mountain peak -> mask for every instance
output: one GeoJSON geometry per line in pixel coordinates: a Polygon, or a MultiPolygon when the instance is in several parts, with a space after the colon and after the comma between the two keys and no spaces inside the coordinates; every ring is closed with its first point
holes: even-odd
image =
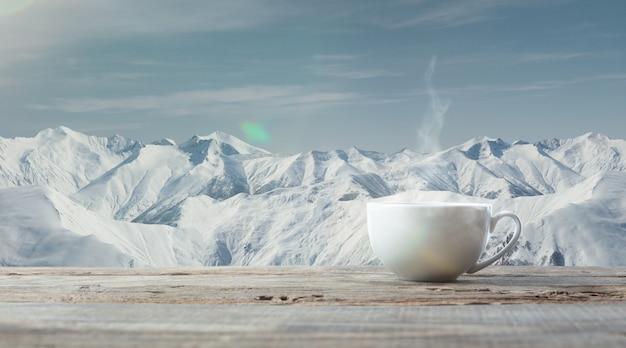
{"type": "Polygon", "coordinates": [[[78,133],[68,127],[62,125],[55,128],[54,127],[54,131],[56,131],[60,133],[67,134],[74,134],[78,133]]]}
{"type": "Polygon", "coordinates": [[[542,140],[534,144],[539,148],[545,149],[553,151],[563,146],[567,147],[577,145],[581,146],[585,143],[591,142],[602,147],[609,146],[612,140],[607,136],[603,134],[594,132],[588,132],[584,134],[573,138],[564,139],[552,138],[542,140]]]}
{"type": "Polygon", "coordinates": [[[602,141],[606,142],[606,141],[610,140],[609,137],[603,134],[594,132],[588,132],[574,139],[587,140],[598,141],[602,141]]]}
{"type": "Polygon", "coordinates": [[[214,139],[219,141],[228,142],[232,141],[234,139],[237,141],[241,141],[241,140],[227,133],[220,131],[215,131],[206,136],[206,137],[214,139]]]}
{"type": "MultiPolygon", "coordinates": [[[[607,140],[602,134],[588,133],[575,138],[544,140],[553,150],[537,145],[511,145],[499,138],[479,137],[450,149],[425,155],[406,149],[392,155],[353,148],[345,150],[313,151],[287,156],[270,155],[226,133],[216,132],[206,136],[195,136],[182,145],[160,146],[150,145],[137,149],[142,143],[118,136],[105,137],[85,136],[64,126],[40,132],[39,138],[13,139],[0,141],[0,188],[0,203],[0,240],[6,241],[0,265],[100,266],[253,265],[308,265],[371,264],[376,261],[367,240],[365,202],[376,199],[394,201],[469,201],[493,204],[495,210],[514,210],[525,224],[520,243],[500,262],[504,264],[625,265],[626,231],[626,140],[607,140]]],[[[487,252],[497,250],[499,243],[489,241],[487,252]]]]}
{"type": "Polygon", "coordinates": [[[492,155],[499,158],[502,157],[504,151],[511,147],[511,145],[500,138],[490,138],[485,136],[475,138],[459,146],[460,150],[464,153],[467,158],[477,160],[492,155]]]}
{"type": "Polygon", "coordinates": [[[34,137],[40,139],[44,138],[57,137],[57,138],[61,137],[72,136],[86,136],[83,134],[75,131],[67,127],[63,126],[57,126],[59,127],[43,129],[34,137]]]}
{"type": "Polygon", "coordinates": [[[180,145],[180,148],[186,151],[201,148],[205,150],[211,146],[216,145],[224,155],[230,156],[231,155],[269,155],[270,152],[253,146],[229,134],[220,131],[216,131],[206,136],[195,135],[190,139],[180,145]]]}
{"type": "Polygon", "coordinates": [[[175,146],[176,144],[177,143],[173,140],[169,138],[163,138],[152,142],[151,144],[153,145],[170,146],[175,146]]]}

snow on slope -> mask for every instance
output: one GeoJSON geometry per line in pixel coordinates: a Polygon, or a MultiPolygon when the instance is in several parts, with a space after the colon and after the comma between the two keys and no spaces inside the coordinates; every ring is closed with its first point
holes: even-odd
{"type": "Polygon", "coordinates": [[[524,232],[524,239],[509,258],[513,263],[567,265],[592,265],[613,266],[626,265],[626,256],[624,252],[626,244],[626,172],[601,172],[585,180],[571,190],[561,195],[548,195],[541,201],[541,197],[526,197],[517,199],[512,208],[519,212],[527,221],[524,232]],[[536,207],[543,207],[538,212],[536,207]]]}
{"type": "MultiPolygon", "coordinates": [[[[518,214],[523,224],[522,234],[516,246],[499,264],[520,265],[560,265],[573,266],[578,265],[611,266],[626,265],[626,254],[622,253],[626,245],[626,172],[600,172],[562,193],[499,199],[488,199],[460,195],[449,192],[435,192],[412,191],[380,199],[386,201],[446,201],[479,202],[493,205],[493,211],[510,210],[518,214]]],[[[493,254],[501,247],[506,237],[506,233],[511,231],[512,226],[503,220],[490,239],[485,253],[493,254]]]]}
{"type": "MultiPolygon", "coordinates": [[[[478,201],[493,204],[495,210],[515,210],[523,220],[524,227],[519,244],[501,263],[509,264],[626,265],[626,211],[625,142],[590,133],[569,140],[550,139],[532,145],[522,141],[509,144],[500,139],[476,138],[441,152],[425,155],[408,150],[387,154],[353,148],[326,152],[313,151],[294,155],[275,155],[219,131],[208,136],[195,136],[178,146],[168,138],[148,145],[118,137],[105,138],[89,137],[62,127],[40,132],[35,138],[0,139],[0,187],[26,186],[0,190],[0,205],[15,201],[22,202],[3,214],[0,230],[9,241],[0,248],[0,259],[7,264],[93,265],[142,266],[196,264],[212,265],[333,264],[367,264],[378,263],[369,246],[365,221],[365,203],[370,200],[447,201],[478,201]],[[38,243],[58,243],[59,250],[81,250],[87,259],[51,248],[27,249],[38,243]],[[29,205],[52,213],[38,222],[35,214],[26,210],[29,205]],[[49,188],[27,188],[32,184],[46,184],[49,188]]],[[[505,224],[490,240],[488,253],[500,247],[505,224]]]]}
{"type": "Polygon", "coordinates": [[[202,243],[198,234],[192,230],[183,230],[161,225],[145,225],[114,221],[100,216],[78,205],[54,190],[41,186],[26,186],[0,190],[0,266],[81,266],[124,267],[201,265],[202,243]]]}
{"type": "Polygon", "coordinates": [[[98,177],[104,172],[143,146],[140,142],[118,136],[112,136],[107,138],[88,136],[65,127],[59,127],[55,129],[47,129],[40,132],[33,138],[18,138],[8,139],[0,137],[0,187],[7,187],[31,185],[45,185],[65,194],[69,194],[74,192],[98,177]]]}
{"type": "Polygon", "coordinates": [[[145,146],[121,163],[74,194],[71,197],[86,207],[115,219],[140,222],[167,223],[175,217],[172,212],[180,202],[189,197],[200,195],[207,195],[211,197],[225,199],[241,192],[248,192],[249,188],[240,158],[251,158],[270,154],[266,151],[250,146],[235,138],[219,132],[206,137],[195,136],[188,141],[178,146],[153,144],[145,146]]]}

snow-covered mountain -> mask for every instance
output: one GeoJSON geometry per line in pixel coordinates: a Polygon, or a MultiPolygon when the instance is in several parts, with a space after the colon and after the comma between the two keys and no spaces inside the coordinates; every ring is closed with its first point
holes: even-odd
{"type": "MultiPolygon", "coordinates": [[[[326,152],[313,151],[294,155],[276,155],[218,131],[208,136],[195,136],[179,146],[167,138],[148,144],[120,137],[92,137],[62,127],[44,130],[32,138],[0,138],[0,265],[103,266],[129,267],[194,265],[371,264],[379,263],[370,248],[366,230],[365,202],[376,200],[435,201],[473,201],[494,204],[494,210],[514,210],[525,224],[517,247],[502,260],[503,264],[626,265],[626,157],[626,142],[591,133],[570,139],[551,139],[532,144],[520,141],[510,144],[500,139],[476,138],[444,151],[425,155],[408,150],[387,154],[353,148],[326,152]]],[[[505,224],[490,240],[487,253],[499,248],[506,228],[505,224]]]]}

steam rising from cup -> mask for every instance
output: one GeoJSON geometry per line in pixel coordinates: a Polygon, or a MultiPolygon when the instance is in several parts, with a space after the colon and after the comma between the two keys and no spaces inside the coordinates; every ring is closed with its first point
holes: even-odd
{"type": "Polygon", "coordinates": [[[432,75],[434,74],[436,62],[436,56],[433,56],[425,73],[425,82],[430,98],[430,104],[422,120],[422,124],[417,131],[417,151],[421,153],[430,153],[440,151],[439,139],[444,122],[444,117],[446,112],[451,104],[450,100],[442,100],[433,86],[432,81],[432,75]]]}

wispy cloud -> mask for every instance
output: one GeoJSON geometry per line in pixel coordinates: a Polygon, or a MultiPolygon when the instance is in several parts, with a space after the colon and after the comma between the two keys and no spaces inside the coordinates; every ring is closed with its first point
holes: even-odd
{"type": "Polygon", "coordinates": [[[136,82],[134,83],[143,82],[141,80],[155,76],[155,74],[148,73],[126,72],[110,72],[106,73],[92,73],[84,74],[79,77],[65,77],[61,80],[63,84],[78,86],[92,86],[101,85],[104,83],[112,83],[123,84],[129,82],[136,82]]]}
{"type": "Polygon", "coordinates": [[[318,75],[357,80],[358,79],[365,79],[390,76],[398,76],[401,74],[386,69],[363,67],[364,63],[359,60],[363,57],[356,55],[327,54],[319,54],[312,57],[315,62],[316,60],[316,65],[310,67],[314,72],[314,73],[318,75]]]}
{"type": "MultiPolygon", "coordinates": [[[[504,84],[482,85],[472,85],[453,88],[447,88],[441,92],[448,95],[467,94],[484,94],[505,93],[528,92],[545,91],[559,89],[578,84],[595,81],[626,79],[626,74],[607,74],[605,75],[599,75],[588,77],[584,77],[560,80],[541,80],[528,83],[516,84],[504,84]]],[[[427,95],[427,91],[421,91],[419,94],[427,95]]]]}
{"type": "MultiPolygon", "coordinates": [[[[406,13],[416,13],[412,17],[401,19],[397,19],[392,23],[387,23],[385,26],[390,29],[410,27],[419,25],[437,28],[447,28],[503,19],[508,18],[503,13],[502,9],[516,7],[546,6],[548,4],[555,4],[558,0],[547,2],[540,0],[528,0],[524,1],[508,0],[476,0],[472,1],[460,0],[454,1],[435,1],[399,2],[400,6],[406,6],[406,13]]],[[[566,2],[570,0],[560,0],[560,2],[566,2]]]]}
{"type": "Polygon", "coordinates": [[[623,74],[606,74],[597,76],[597,79],[608,80],[621,80],[626,79],[626,73],[621,73],[623,74]]]}
{"type": "Polygon", "coordinates": [[[464,25],[502,18],[502,17],[492,12],[494,9],[502,5],[503,1],[496,1],[485,0],[481,1],[463,1],[451,2],[436,2],[437,6],[431,7],[424,6],[418,14],[412,18],[389,25],[391,29],[407,27],[418,25],[425,25],[439,27],[451,27],[464,25]]]}
{"type": "Polygon", "coordinates": [[[358,59],[360,56],[356,55],[352,55],[332,54],[317,54],[313,56],[313,59],[319,61],[349,61],[358,59]]]}
{"type": "Polygon", "coordinates": [[[587,59],[587,60],[604,58],[610,53],[604,52],[537,52],[531,53],[509,52],[479,52],[475,53],[469,53],[461,55],[446,57],[441,61],[441,65],[472,64],[487,64],[510,65],[541,63],[555,63],[578,59],[587,59]]]}
{"type": "Polygon", "coordinates": [[[571,59],[580,57],[586,55],[583,53],[526,53],[528,54],[523,54],[521,58],[521,62],[553,62],[569,60],[571,59]]]}
{"type": "Polygon", "coordinates": [[[322,66],[316,67],[316,73],[320,75],[335,77],[339,78],[354,79],[364,79],[381,77],[396,76],[402,75],[385,69],[351,69],[344,66],[330,65],[326,66],[322,66]]]}
{"type": "Polygon", "coordinates": [[[149,34],[236,30],[253,28],[277,21],[291,15],[296,7],[269,6],[260,0],[198,1],[185,2],[184,6],[179,3],[163,0],[136,0],[131,2],[123,0],[91,1],[75,0],[56,0],[54,1],[35,1],[26,9],[14,17],[3,18],[3,27],[0,33],[0,67],[22,62],[24,56],[36,59],[40,58],[43,52],[56,49],[61,45],[78,43],[95,39],[127,37],[149,34]]]}
{"type": "Polygon", "coordinates": [[[351,92],[329,92],[312,91],[302,86],[247,86],[234,88],[193,90],[160,95],[146,95],[118,98],[79,98],[57,99],[52,104],[43,104],[31,105],[31,109],[42,110],[59,110],[72,113],[153,111],[174,116],[189,113],[204,113],[207,109],[222,106],[238,107],[274,108],[286,106],[310,104],[321,106],[330,103],[344,102],[360,98],[359,94],[351,92]]]}
{"type": "Polygon", "coordinates": [[[113,72],[111,73],[107,73],[102,76],[104,79],[111,80],[136,80],[148,77],[153,76],[153,74],[144,73],[128,72],[113,72]]]}

